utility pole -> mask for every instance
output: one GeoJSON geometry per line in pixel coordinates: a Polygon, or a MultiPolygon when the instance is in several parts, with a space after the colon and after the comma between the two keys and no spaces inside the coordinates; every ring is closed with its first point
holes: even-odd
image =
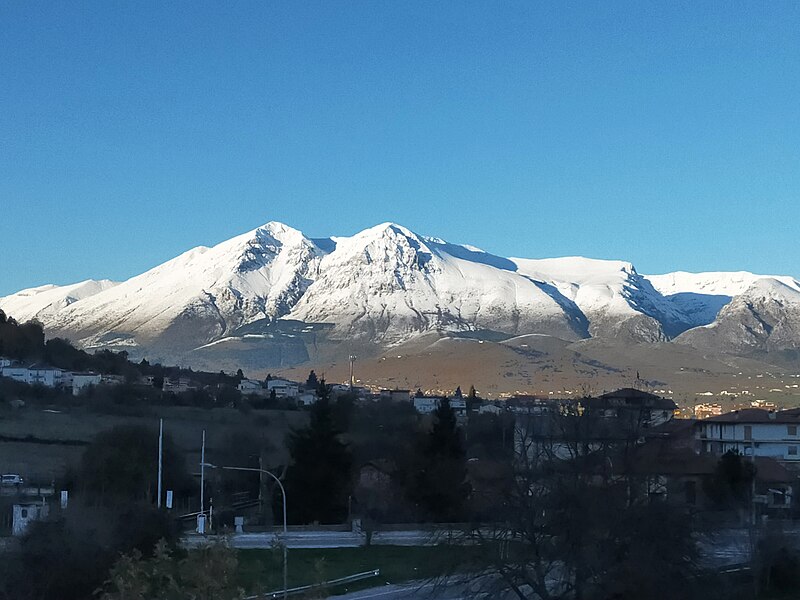
{"type": "Polygon", "coordinates": [[[162,501],[162,494],[163,450],[163,418],[160,419],[158,450],[158,472],[157,491],[158,495],[157,502],[157,508],[161,509],[162,501]]]}
{"type": "MultiPolygon", "coordinates": [[[[233,471],[256,472],[269,476],[276,482],[281,492],[283,507],[283,585],[283,598],[286,599],[288,594],[288,554],[287,550],[288,538],[287,515],[287,501],[285,489],[279,477],[270,471],[260,468],[241,467],[229,466],[219,466],[209,463],[201,462],[201,476],[202,478],[203,468],[207,466],[213,469],[219,469],[233,471]]],[[[200,455],[204,458],[204,452],[200,455]]]]}
{"type": "Polygon", "coordinates": [[[354,364],[357,357],[352,354],[349,356],[350,372],[350,379],[349,383],[351,392],[352,392],[355,383],[354,376],[354,364]]]}
{"type": "Polygon", "coordinates": [[[204,482],[205,458],[205,429],[202,433],[201,458],[201,479],[200,502],[200,514],[204,514],[204,482]]]}

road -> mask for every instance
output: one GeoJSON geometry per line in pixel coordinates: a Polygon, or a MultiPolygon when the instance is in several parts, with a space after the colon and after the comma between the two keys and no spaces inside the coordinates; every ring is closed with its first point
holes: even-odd
{"type": "MultiPolygon", "coordinates": [[[[351,532],[321,531],[290,531],[286,539],[288,548],[336,548],[357,547],[365,545],[365,535],[351,532]]],[[[444,541],[441,535],[422,530],[411,530],[407,531],[387,531],[373,534],[371,543],[375,545],[418,546],[434,545],[444,541]]],[[[235,548],[242,549],[268,549],[274,547],[282,538],[282,534],[270,533],[245,533],[232,535],[227,538],[228,542],[235,548]]],[[[190,548],[205,544],[214,540],[215,536],[203,536],[195,534],[191,534],[184,537],[183,542],[184,546],[190,548]]]]}

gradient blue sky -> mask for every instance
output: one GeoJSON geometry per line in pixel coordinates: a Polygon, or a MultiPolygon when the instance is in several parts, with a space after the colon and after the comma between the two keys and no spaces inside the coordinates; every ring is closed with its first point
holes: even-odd
{"type": "Polygon", "coordinates": [[[7,2],[0,4],[0,295],[47,282],[65,283],[92,277],[127,278],[197,245],[210,245],[271,220],[283,221],[313,236],[346,235],[383,221],[396,221],[420,233],[476,245],[497,254],[531,257],[577,255],[631,260],[641,272],[741,269],[799,276],[800,151],[800,2],[523,2],[143,2],[47,2],[7,2]]]}

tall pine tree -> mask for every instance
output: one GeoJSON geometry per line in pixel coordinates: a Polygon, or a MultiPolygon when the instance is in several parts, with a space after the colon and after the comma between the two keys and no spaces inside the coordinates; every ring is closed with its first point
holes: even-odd
{"type": "Polygon", "coordinates": [[[457,424],[456,416],[448,400],[444,398],[434,413],[434,422],[430,431],[419,439],[410,471],[407,475],[407,490],[411,500],[420,508],[424,515],[438,521],[455,521],[463,518],[466,501],[471,489],[467,481],[466,458],[460,430],[457,424]]]}
{"type": "Polygon", "coordinates": [[[336,428],[330,398],[330,387],[322,379],[317,390],[319,398],[311,409],[309,426],[295,430],[289,435],[288,446],[292,462],[287,472],[285,485],[290,520],[295,523],[340,523],[346,520],[352,484],[352,458],[349,446],[340,440],[341,432],[336,428]]]}

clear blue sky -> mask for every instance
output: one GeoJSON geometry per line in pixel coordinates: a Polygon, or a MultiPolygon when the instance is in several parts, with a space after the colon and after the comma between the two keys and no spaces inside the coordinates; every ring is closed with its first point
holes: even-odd
{"type": "Polygon", "coordinates": [[[43,1],[0,4],[0,295],[47,282],[66,283],[92,277],[127,278],[199,244],[210,245],[274,219],[313,235],[348,234],[383,221],[396,221],[418,232],[478,246],[498,254],[532,257],[575,255],[631,260],[641,272],[739,269],[800,275],[800,36],[800,2],[727,2],[375,2],[61,2],[43,1]]]}

